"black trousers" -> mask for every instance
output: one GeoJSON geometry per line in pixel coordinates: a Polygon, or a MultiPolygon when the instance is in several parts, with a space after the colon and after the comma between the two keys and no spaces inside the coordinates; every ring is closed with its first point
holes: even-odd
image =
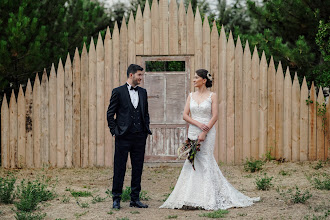
{"type": "Polygon", "coordinates": [[[141,177],[143,168],[145,149],[147,134],[144,132],[140,132],[138,133],[132,133],[126,134],[122,136],[115,137],[115,146],[114,165],[113,188],[112,187],[113,200],[121,199],[120,198],[122,191],[126,169],[126,166],[128,157],[128,153],[130,153],[131,162],[132,168],[131,191],[131,201],[138,201],[141,188],[141,177]]]}

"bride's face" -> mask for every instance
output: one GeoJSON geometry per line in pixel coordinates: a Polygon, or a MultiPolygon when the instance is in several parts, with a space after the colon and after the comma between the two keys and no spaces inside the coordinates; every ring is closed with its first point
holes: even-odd
{"type": "Polygon", "coordinates": [[[204,79],[196,74],[195,75],[193,80],[194,86],[194,87],[198,87],[199,88],[203,86],[203,85],[205,86],[207,80],[205,79],[204,79]]]}

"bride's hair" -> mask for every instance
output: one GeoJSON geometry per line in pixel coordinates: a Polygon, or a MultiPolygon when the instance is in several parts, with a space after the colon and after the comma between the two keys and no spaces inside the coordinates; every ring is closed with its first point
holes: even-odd
{"type": "Polygon", "coordinates": [[[212,84],[213,80],[211,75],[207,70],[203,69],[198,69],[196,72],[196,74],[200,77],[204,79],[207,79],[205,86],[208,88],[212,87],[212,84]]]}

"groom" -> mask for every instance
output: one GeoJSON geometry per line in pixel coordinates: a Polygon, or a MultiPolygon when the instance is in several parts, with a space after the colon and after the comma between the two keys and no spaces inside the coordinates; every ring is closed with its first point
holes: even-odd
{"type": "Polygon", "coordinates": [[[131,195],[130,207],[147,208],[148,206],[139,201],[139,196],[141,189],[141,178],[144,160],[146,140],[148,134],[152,134],[149,128],[150,121],[148,111],[147,90],[137,86],[141,83],[143,75],[143,69],[140,65],[132,64],[127,68],[127,82],[123,85],[112,90],[112,94],[107,112],[107,119],[111,134],[115,137],[114,171],[112,192],[113,196],[113,208],[120,209],[120,202],[125,174],[128,155],[129,152],[132,166],[131,195]],[[116,120],[114,117],[116,114],[116,120]]]}

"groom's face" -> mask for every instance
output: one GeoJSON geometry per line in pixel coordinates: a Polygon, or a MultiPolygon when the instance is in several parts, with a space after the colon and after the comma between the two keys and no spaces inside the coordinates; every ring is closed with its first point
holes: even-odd
{"type": "Polygon", "coordinates": [[[135,86],[140,84],[143,78],[143,72],[139,70],[134,74],[132,74],[132,82],[135,86]]]}

